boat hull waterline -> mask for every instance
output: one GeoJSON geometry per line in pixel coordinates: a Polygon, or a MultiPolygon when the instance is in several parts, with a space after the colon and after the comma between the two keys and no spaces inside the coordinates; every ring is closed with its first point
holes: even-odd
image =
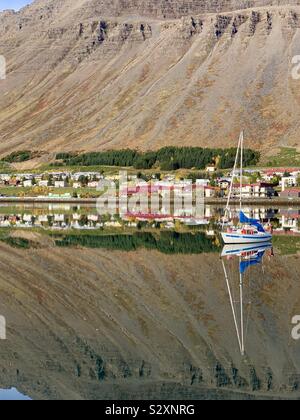
{"type": "Polygon", "coordinates": [[[224,243],[227,244],[241,244],[258,243],[271,242],[272,240],[272,235],[268,233],[260,233],[252,235],[243,234],[235,233],[222,233],[222,238],[224,243]]]}

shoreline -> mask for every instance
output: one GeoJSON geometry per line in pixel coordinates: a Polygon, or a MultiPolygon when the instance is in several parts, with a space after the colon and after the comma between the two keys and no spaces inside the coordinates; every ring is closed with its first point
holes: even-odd
{"type": "MultiPolygon", "coordinates": [[[[83,199],[75,198],[50,198],[28,197],[0,197],[0,204],[14,203],[29,204],[92,204],[96,205],[98,198],[87,198],[83,199]]],[[[272,207],[273,206],[287,206],[291,207],[298,206],[300,207],[300,198],[290,200],[286,199],[277,198],[269,199],[264,198],[262,199],[257,198],[253,199],[249,198],[247,199],[243,199],[243,205],[263,205],[272,207]]],[[[219,198],[209,198],[204,200],[204,205],[222,205],[226,206],[227,202],[227,199],[219,198]]],[[[232,200],[231,203],[232,206],[239,206],[240,202],[239,200],[232,200]]]]}

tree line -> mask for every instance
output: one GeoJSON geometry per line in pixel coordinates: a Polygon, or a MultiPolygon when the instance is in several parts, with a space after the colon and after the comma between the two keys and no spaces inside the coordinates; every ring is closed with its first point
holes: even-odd
{"type": "MultiPolygon", "coordinates": [[[[191,169],[193,168],[201,170],[205,169],[208,165],[213,164],[220,169],[227,169],[233,167],[237,150],[236,148],[224,149],[216,149],[193,147],[165,147],[157,151],[145,152],[139,152],[135,150],[126,149],[122,150],[114,150],[99,152],[95,152],[80,154],[60,153],[56,155],[57,163],[67,166],[104,166],[133,167],[136,169],[152,169],[159,168],[164,171],[168,171],[182,169],[191,169]]],[[[244,149],[244,166],[256,166],[260,158],[260,153],[251,149],[244,149]]]]}

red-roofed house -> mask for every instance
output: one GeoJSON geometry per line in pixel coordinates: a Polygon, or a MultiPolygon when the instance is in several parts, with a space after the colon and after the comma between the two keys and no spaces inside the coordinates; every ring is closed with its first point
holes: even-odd
{"type": "Polygon", "coordinates": [[[280,193],[280,197],[283,198],[293,199],[300,198],[300,188],[290,188],[280,193]]]}

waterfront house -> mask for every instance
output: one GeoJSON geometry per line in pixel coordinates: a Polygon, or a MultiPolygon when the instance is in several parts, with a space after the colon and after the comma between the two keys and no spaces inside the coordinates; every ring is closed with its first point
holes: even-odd
{"type": "Polygon", "coordinates": [[[98,188],[99,184],[99,181],[90,181],[87,186],[89,187],[87,188],[98,188]]]}
{"type": "Polygon", "coordinates": [[[43,188],[48,187],[49,183],[49,181],[47,180],[41,180],[38,182],[38,186],[43,188]]]}
{"type": "Polygon", "coordinates": [[[54,183],[54,187],[57,188],[66,188],[67,186],[67,185],[66,181],[62,180],[63,181],[55,181],[54,183]]]}
{"type": "Polygon", "coordinates": [[[74,182],[73,185],[74,190],[75,189],[79,189],[82,188],[82,184],[79,182],[74,182]]]}
{"type": "Polygon", "coordinates": [[[33,186],[33,181],[30,179],[26,180],[23,181],[23,186],[24,188],[28,188],[33,186]]]}
{"type": "Polygon", "coordinates": [[[206,168],[206,172],[211,174],[215,173],[217,169],[215,165],[208,165],[206,168]]]}
{"type": "Polygon", "coordinates": [[[289,188],[287,189],[286,189],[280,193],[280,197],[282,198],[289,199],[296,199],[300,198],[300,188],[289,188]]]}
{"type": "Polygon", "coordinates": [[[208,186],[207,187],[206,186],[204,190],[205,192],[205,198],[212,198],[217,196],[217,191],[218,193],[219,189],[214,187],[208,186]]]}
{"type": "MultiPolygon", "coordinates": [[[[267,198],[276,195],[273,184],[265,183],[255,183],[253,184],[243,184],[242,187],[242,197],[245,198],[267,198]]],[[[236,198],[240,196],[240,184],[234,184],[233,187],[233,194],[236,198]]]]}
{"type": "Polygon", "coordinates": [[[287,188],[297,187],[297,180],[298,180],[297,176],[288,176],[286,177],[282,177],[281,181],[280,182],[281,188],[282,186],[282,191],[283,191],[287,188]]]}

